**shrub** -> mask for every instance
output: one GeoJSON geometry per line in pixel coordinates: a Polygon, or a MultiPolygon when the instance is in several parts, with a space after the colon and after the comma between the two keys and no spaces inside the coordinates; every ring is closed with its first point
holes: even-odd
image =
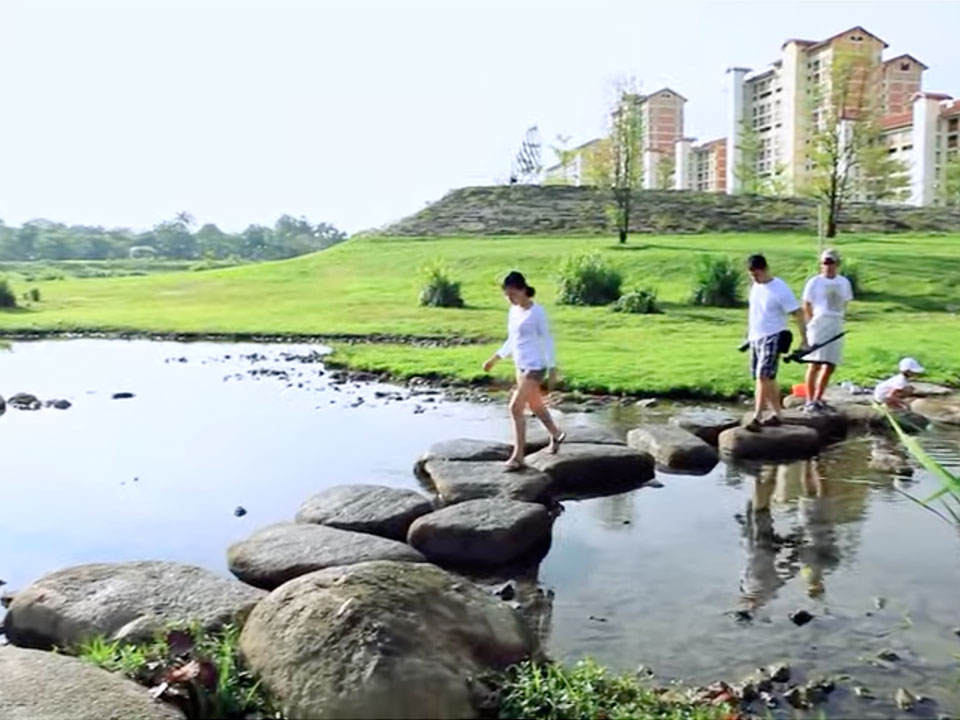
{"type": "Polygon", "coordinates": [[[437,261],[425,267],[423,271],[424,281],[419,298],[420,305],[434,307],[464,307],[464,302],[460,290],[461,284],[450,279],[448,270],[442,262],[437,261]]]}
{"type": "Polygon", "coordinates": [[[605,305],[618,300],[621,294],[622,276],[620,272],[608,264],[599,253],[589,253],[567,257],[560,266],[558,300],[561,304],[590,306],[605,305]]]}
{"type": "Polygon", "coordinates": [[[39,288],[33,287],[26,294],[26,299],[32,302],[41,302],[41,293],[39,288]]]}
{"type": "Polygon", "coordinates": [[[863,273],[859,265],[854,262],[844,262],[840,268],[840,274],[844,275],[850,282],[854,297],[865,291],[865,285],[863,273]]]}
{"type": "Polygon", "coordinates": [[[620,312],[638,314],[657,314],[662,312],[657,299],[657,292],[652,289],[638,289],[626,293],[620,297],[613,307],[613,311],[620,312]]]}
{"type": "Polygon", "coordinates": [[[691,301],[694,305],[724,307],[734,307],[740,304],[741,298],[742,270],[726,256],[714,258],[704,254],[700,258],[696,271],[691,301]]]}
{"type": "Polygon", "coordinates": [[[15,308],[17,305],[16,295],[5,278],[0,278],[0,308],[15,308]]]}

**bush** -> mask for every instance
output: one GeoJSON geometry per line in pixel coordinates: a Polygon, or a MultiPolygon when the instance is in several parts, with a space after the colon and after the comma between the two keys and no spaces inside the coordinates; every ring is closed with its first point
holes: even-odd
{"type": "Polygon", "coordinates": [[[598,252],[567,257],[561,265],[559,277],[558,300],[561,304],[590,306],[605,305],[618,300],[621,296],[622,274],[608,264],[598,252]]]}
{"type": "Polygon", "coordinates": [[[662,312],[659,306],[657,298],[657,292],[652,289],[639,289],[628,292],[619,298],[613,307],[613,311],[620,312],[638,314],[657,314],[662,312]]]}
{"type": "Polygon", "coordinates": [[[725,256],[714,258],[703,254],[700,258],[696,271],[691,302],[695,305],[721,307],[735,307],[741,303],[742,269],[725,256]]]}
{"type": "Polygon", "coordinates": [[[7,280],[3,278],[0,278],[0,308],[13,308],[17,307],[17,300],[15,295],[7,280]]]}
{"type": "Polygon", "coordinates": [[[39,288],[34,287],[29,290],[25,295],[26,299],[32,302],[41,302],[41,293],[39,288]]]}
{"type": "Polygon", "coordinates": [[[857,297],[860,293],[865,291],[865,284],[863,274],[860,267],[857,263],[845,263],[841,265],[839,272],[849,280],[854,296],[857,297]]]}
{"type": "Polygon", "coordinates": [[[424,268],[424,284],[421,289],[419,300],[421,306],[440,307],[452,307],[459,308],[465,306],[460,291],[461,284],[452,280],[446,267],[439,260],[424,268]]]}

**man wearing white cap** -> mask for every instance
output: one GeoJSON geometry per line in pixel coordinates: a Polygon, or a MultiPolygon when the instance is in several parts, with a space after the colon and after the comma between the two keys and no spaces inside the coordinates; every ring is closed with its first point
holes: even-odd
{"type": "Polygon", "coordinates": [[[911,378],[924,372],[924,368],[915,358],[907,357],[901,360],[899,364],[899,373],[878,384],[874,391],[875,402],[882,403],[894,409],[906,409],[906,404],[902,401],[914,392],[910,382],[911,378]]]}
{"type": "MultiPolygon", "coordinates": [[[[808,324],[808,339],[812,346],[823,343],[843,332],[844,319],[847,303],[853,299],[852,285],[847,278],[839,274],[840,256],[835,249],[825,249],[820,256],[820,273],[807,281],[802,296],[804,314],[808,324]]],[[[803,409],[808,412],[825,409],[822,399],[832,373],[842,360],[843,338],[838,338],[806,356],[805,361],[809,363],[806,374],[806,403],[803,409]]]]}

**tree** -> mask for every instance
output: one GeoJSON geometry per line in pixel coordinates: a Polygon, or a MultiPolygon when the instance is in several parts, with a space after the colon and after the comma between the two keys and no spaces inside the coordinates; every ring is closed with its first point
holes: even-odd
{"type": "Polygon", "coordinates": [[[576,160],[577,151],[567,148],[572,136],[556,135],[556,144],[549,147],[554,154],[559,168],[558,172],[550,173],[545,180],[545,184],[558,185],[569,185],[571,180],[569,173],[570,168],[576,160]]]}
{"type": "Polygon", "coordinates": [[[633,193],[641,186],[643,169],[641,148],[642,130],[642,118],[638,106],[638,95],[631,80],[616,84],[616,104],[611,114],[610,151],[612,164],[611,171],[611,184],[612,198],[611,211],[618,234],[620,243],[625,243],[628,235],[631,215],[633,193]]]}
{"type": "Polygon", "coordinates": [[[171,220],[162,222],[154,227],[153,232],[155,240],[154,246],[160,255],[173,259],[194,259],[197,255],[197,240],[190,232],[189,225],[192,220],[188,213],[179,213],[171,220]]]}
{"type": "Polygon", "coordinates": [[[657,177],[656,181],[658,189],[664,190],[673,189],[675,169],[675,158],[669,154],[661,157],[656,167],[656,171],[657,177]]]}
{"type": "Polygon", "coordinates": [[[892,199],[902,192],[907,182],[904,164],[888,154],[879,120],[881,110],[871,101],[880,95],[875,91],[876,71],[863,53],[848,52],[835,55],[827,82],[818,83],[811,94],[804,189],[807,193],[820,200],[826,210],[826,237],[836,236],[840,214],[847,203],[859,196],[875,200],[892,199]]]}
{"type": "Polygon", "coordinates": [[[941,200],[944,205],[954,207],[960,206],[960,151],[955,150],[947,154],[944,180],[940,189],[941,200]]]}
{"type": "Polygon", "coordinates": [[[759,170],[759,165],[762,143],[759,133],[749,120],[740,120],[739,143],[735,146],[738,153],[737,161],[734,167],[734,175],[738,183],[739,193],[755,195],[762,194],[763,179],[759,170]]]}

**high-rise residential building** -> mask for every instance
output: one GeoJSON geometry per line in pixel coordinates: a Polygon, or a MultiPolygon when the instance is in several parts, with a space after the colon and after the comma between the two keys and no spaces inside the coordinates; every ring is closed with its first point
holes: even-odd
{"type": "Polygon", "coordinates": [[[928,67],[912,55],[902,54],[883,60],[887,42],[858,26],[819,41],[789,39],[782,44],[780,57],[760,73],[736,66],[727,70],[728,92],[726,193],[741,191],[741,167],[744,133],[752,132],[755,137],[755,170],[760,179],[776,177],[788,194],[798,193],[809,173],[809,139],[832,109],[843,123],[854,123],[866,108],[877,115],[889,152],[901,159],[908,177],[909,201],[920,206],[935,203],[945,171],[951,121],[958,114],[956,104],[949,104],[950,96],[922,91],[922,74],[928,67]],[[844,67],[850,78],[845,108],[831,108],[828,104],[840,102],[831,91],[843,62],[856,61],[844,67]]]}

